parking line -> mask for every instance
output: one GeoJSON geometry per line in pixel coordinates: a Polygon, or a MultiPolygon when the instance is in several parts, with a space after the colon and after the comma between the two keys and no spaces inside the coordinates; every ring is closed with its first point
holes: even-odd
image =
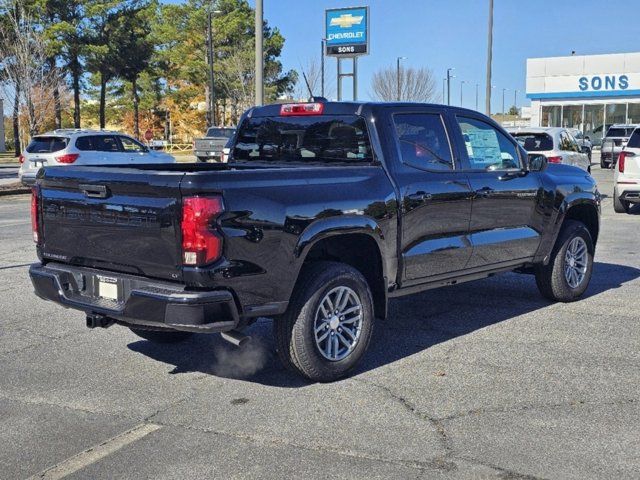
{"type": "Polygon", "coordinates": [[[0,222],[0,227],[8,227],[15,226],[28,225],[31,223],[22,221],[21,222],[17,222],[5,223],[0,222]]]}
{"type": "Polygon", "coordinates": [[[161,428],[161,426],[156,424],[140,424],[130,430],[111,438],[100,444],[83,451],[29,478],[28,480],[56,480],[61,479],[98,461],[126,446],[144,437],[161,428]]]}

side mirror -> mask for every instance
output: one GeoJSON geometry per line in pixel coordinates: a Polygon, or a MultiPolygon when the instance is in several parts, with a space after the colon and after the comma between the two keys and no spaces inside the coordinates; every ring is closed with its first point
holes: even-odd
{"type": "Polygon", "coordinates": [[[528,156],[529,166],[529,170],[533,172],[539,172],[545,170],[548,164],[548,160],[544,155],[538,154],[531,154],[528,156]]]}

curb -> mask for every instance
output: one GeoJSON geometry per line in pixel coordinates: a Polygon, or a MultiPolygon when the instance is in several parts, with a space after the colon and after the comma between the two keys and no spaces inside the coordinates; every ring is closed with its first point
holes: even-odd
{"type": "Polygon", "coordinates": [[[31,189],[27,187],[19,187],[19,188],[4,190],[0,190],[0,197],[5,196],[23,194],[29,194],[31,193],[31,189]]]}

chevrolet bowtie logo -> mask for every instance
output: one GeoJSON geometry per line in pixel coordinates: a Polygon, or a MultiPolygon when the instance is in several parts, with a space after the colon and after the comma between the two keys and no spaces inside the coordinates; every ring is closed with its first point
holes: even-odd
{"type": "Polygon", "coordinates": [[[349,28],[356,24],[360,24],[364,17],[362,16],[354,16],[351,14],[343,14],[338,17],[331,18],[330,26],[338,26],[342,28],[349,28]]]}

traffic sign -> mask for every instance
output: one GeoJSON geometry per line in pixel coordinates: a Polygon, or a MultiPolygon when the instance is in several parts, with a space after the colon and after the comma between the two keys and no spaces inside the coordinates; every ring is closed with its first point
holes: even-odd
{"type": "Polygon", "coordinates": [[[144,137],[146,141],[151,141],[153,138],[153,134],[152,130],[148,129],[147,129],[144,134],[144,137]]]}

